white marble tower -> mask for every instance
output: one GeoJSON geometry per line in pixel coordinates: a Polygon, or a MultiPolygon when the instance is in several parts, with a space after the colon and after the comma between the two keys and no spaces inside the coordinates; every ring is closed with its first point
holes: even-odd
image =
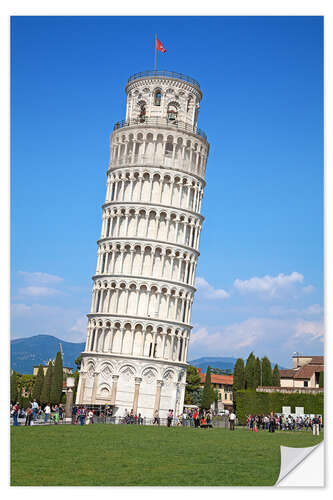
{"type": "Polygon", "coordinates": [[[96,273],[93,277],[93,286],[91,310],[88,316],[88,332],[81,368],[76,403],[90,405],[113,404],[115,416],[123,416],[126,408],[151,418],[157,408],[160,417],[165,417],[171,407],[177,415],[183,408],[186,374],[186,362],[191,328],[190,321],[200,234],[203,218],[199,213],[205,184],[204,177],[209,148],[206,136],[197,126],[198,113],[202,96],[199,84],[193,79],[182,74],[166,71],[148,71],[131,76],[126,87],[127,99],[126,121],[116,123],[110,139],[110,160],[107,176],[106,200],[104,204],[101,236],[98,242],[98,256],[96,273]]]}

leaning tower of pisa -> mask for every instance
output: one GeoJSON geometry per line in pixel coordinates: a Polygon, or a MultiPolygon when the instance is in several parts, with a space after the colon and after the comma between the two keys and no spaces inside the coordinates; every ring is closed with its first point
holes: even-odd
{"type": "Polygon", "coordinates": [[[106,199],[103,205],[102,228],[98,246],[97,268],[93,280],[91,311],[88,315],[88,333],[82,361],[76,403],[88,405],[111,404],[116,416],[123,416],[126,409],[150,418],[157,409],[160,417],[166,417],[170,408],[177,414],[183,408],[186,374],[186,361],[191,329],[190,320],[200,234],[203,219],[200,212],[205,183],[204,179],[209,147],[206,136],[197,126],[198,115],[202,94],[198,82],[182,74],[166,71],[148,71],[130,76],[126,88],[127,100],[126,119],[115,124],[110,140],[110,161],[107,173],[106,199]]]}

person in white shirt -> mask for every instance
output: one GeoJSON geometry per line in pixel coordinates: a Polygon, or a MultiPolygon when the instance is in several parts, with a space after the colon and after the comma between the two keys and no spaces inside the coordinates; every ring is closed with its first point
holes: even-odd
{"type": "Polygon", "coordinates": [[[37,404],[36,399],[34,399],[31,405],[32,406],[33,420],[36,421],[37,416],[38,402],[37,404]]]}
{"type": "Polygon", "coordinates": [[[47,423],[51,412],[50,403],[49,403],[45,406],[44,411],[45,415],[44,420],[45,423],[47,423]]]}
{"type": "Polygon", "coordinates": [[[236,417],[235,412],[234,414],[233,409],[229,415],[230,429],[230,430],[234,430],[235,423],[236,417]]]}

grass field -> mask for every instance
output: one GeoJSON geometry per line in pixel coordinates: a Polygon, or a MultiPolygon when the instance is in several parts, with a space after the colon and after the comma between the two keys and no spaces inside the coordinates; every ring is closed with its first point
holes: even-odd
{"type": "Polygon", "coordinates": [[[323,439],[323,433],[317,438],[309,432],[276,432],[272,435],[265,430],[255,434],[243,428],[237,429],[233,432],[223,429],[207,429],[152,427],[142,427],[127,425],[99,425],[79,426],[66,425],[60,426],[24,427],[11,427],[11,486],[18,486],[176,486],[267,486],[275,484],[279,475],[280,467],[280,445],[295,447],[306,447],[315,445],[323,439]]]}

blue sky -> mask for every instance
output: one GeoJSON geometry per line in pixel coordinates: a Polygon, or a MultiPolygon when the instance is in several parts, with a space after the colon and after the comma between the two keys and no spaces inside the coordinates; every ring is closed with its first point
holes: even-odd
{"type": "Polygon", "coordinates": [[[155,30],[168,52],[158,55],[158,68],[186,73],[199,81],[204,95],[200,110],[199,125],[207,134],[211,144],[202,213],[206,218],[202,232],[197,277],[197,292],[192,311],[193,331],[188,360],[204,355],[245,356],[253,349],[258,356],[268,355],[272,361],[289,366],[292,353],[321,354],[323,349],[323,22],[322,17],[13,17],[11,29],[11,258],[12,338],[18,338],[43,333],[74,341],[85,339],[85,314],[90,310],[91,278],[95,271],[97,245],[101,224],[101,206],[104,200],[110,136],[114,123],[125,116],[125,85],[130,74],[153,68],[155,30]]]}

